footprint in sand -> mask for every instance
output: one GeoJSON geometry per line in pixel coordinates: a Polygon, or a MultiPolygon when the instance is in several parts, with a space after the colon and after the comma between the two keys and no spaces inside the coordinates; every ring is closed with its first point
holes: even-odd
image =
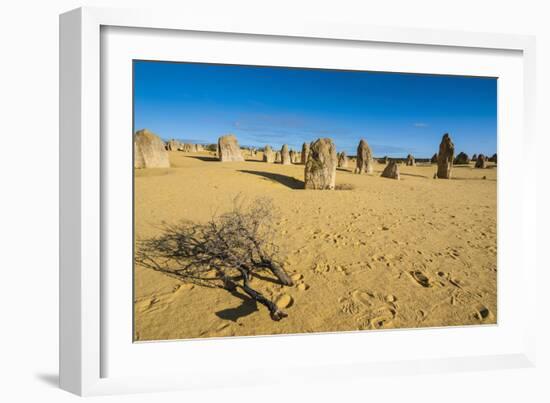
{"type": "Polygon", "coordinates": [[[341,306],[341,311],[344,313],[354,315],[360,313],[361,309],[359,305],[351,299],[349,298],[341,298],[340,297],[339,302],[341,306]]]}
{"type": "Polygon", "coordinates": [[[351,294],[353,299],[358,302],[368,307],[372,306],[374,301],[376,300],[376,297],[374,293],[369,291],[363,290],[354,290],[351,294]]]}
{"type": "Polygon", "coordinates": [[[418,270],[413,270],[415,271],[410,271],[409,273],[414,280],[420,285],[423,287],[428,288],[432,287],[430,280],[425,274],[418,270]]]}
{"type": "Polygon", "coordinates": [[[356,322],[360,330],[369,329],[378,329],[390,326],[393,320],[397,315],[396,303],[397,299],[394,295],[379,295],[373,291],[357,289],[351,293],[351,298],[343,299],[347,309],[352,311],[348,313],[356,314],[356,322]]]}
{"type": "Polygon", "coordinates": [[[155,307],[160,301],[157,297],[153,297],[151,298],[147,298],[140,300],[136,300],[135,303],[135,308],[141,313],[153,310],[155,307]]]}
{"type": "Polygon", "coordinates": [[[375,311],[375,316],[369,320],[371,327],[378,329],[382,328],[390,324],[397,314],[396,310],[388,307],[382,307],[375,311]]]}
{"type": "Polygon", "coordinates": [[[158,310],[162,310],[170,306],[170,305],[178,296],[181,292],[186,291],[192,290],[194,288],[194,284],[188,283],[174,285],[170,292],[167,292],[140,299],[134,301],[135,307],[140,313],[149,313],[154,312],[158,310]]]}

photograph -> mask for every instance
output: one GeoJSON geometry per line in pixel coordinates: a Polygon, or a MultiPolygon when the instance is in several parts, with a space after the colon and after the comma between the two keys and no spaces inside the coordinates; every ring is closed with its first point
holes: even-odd
{"type": "Polygon", "coordinates": [[[489,325],[497,325],[497,77],[490,77],[293,67],[219,64],[134,59],[132,63],[133,107],[133,192],[133,342],[167,340],[489,325]]]}

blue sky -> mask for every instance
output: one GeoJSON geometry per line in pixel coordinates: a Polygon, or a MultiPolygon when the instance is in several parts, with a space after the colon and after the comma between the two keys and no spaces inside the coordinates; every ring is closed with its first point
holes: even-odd
{"type": "Polygon", "coordinates": [[[309,142],[321,137],[331,137],[339,150],[354,155],[360,138],[366,138],[376,156],[404,157],[410,152],[417,158],[430,157],[437,151],[442,135],[449,131],[457,152],[492,154],[496,152],[497,114],[497,79],[489,78],[327,70],[139,61],[134,61],[134,130],[148,128],[164,139],[174,138],[197,143],[215,143],[220,135],[231,133],[236,135],[241,145],[262,147],[267,144],[279,149],[285,142],[293,149],[300,149],[303,142],[309,142]]]}

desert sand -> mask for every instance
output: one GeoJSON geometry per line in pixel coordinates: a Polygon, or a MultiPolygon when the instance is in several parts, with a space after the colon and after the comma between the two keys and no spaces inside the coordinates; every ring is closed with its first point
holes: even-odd
{"type": "Polygon", "coordinates": [[[418,162],[416,166],[399,165],[401,180],[379,177],[386,165],[375,162],[373,174],[354,175],[355,161],[350,160],[348,169],[337,169],[336,184],[344,190],[303,190],[304,165],[288,165],[265,163],[261,152],[243,162],[221,163],[209,152],[195,153],[169,151],[171,168],[135,169],[135,239],[145,239],[159,235],[161,222],[176,223],[182,219],[206,223],[214,214],[230,210],[237,195],[251,202],[259,196],[270,197],[282,216],[275,223],[278,230],[275,241],[281,248],[282,263],[296,284],[290,288],[272,281],[253,278],[250,285],[268,297],[282,304],[288,316],[280,321],[272,321],[266,308],[245,296],[239,297],[223,289],[194,285],[140,266],[135,265],[135,341],[356,330],[495,324],[497,317],[497,168],[490,162],[487,169],[475,169],[473,164],[453,167],[453,180],[433,179],[437,166],[418,162]]]}

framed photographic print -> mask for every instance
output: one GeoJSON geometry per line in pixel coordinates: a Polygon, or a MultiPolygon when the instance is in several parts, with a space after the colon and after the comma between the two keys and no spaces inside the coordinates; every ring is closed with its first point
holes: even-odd
{"type": "Polygon", "coordinates": [[[533,148],[534,39],[524,36],[348,26],[324,23],[303,24],[204,20],[140,11],[85,8],[61,15],[61,150],[60,380],[63,388],[84,395],[283,382],[298,377],[319,380],[384,373],[409,373],[530,366],[535,356],[529,317],[534,299],[534,211],[531,206],[535,183],[514,168],[533,148]],[[262,360],[234,359],[261,356],[262,360]]]}

